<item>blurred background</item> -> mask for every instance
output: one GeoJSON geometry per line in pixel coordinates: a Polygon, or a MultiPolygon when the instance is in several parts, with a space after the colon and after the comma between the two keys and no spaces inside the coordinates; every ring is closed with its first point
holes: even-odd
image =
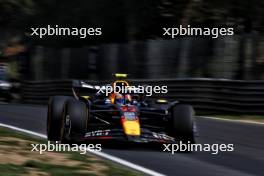
{"type": "Polygon", "coordinates": [[[0,79],[19,80],[88,79],[109,79],[114,72],[124,72],[132,74],[136,78],[192,78],[201,77],[252,80],[264,78],[264,39],[263,30],[264,2],[257,0],[222,0],[110,0],[92,0],[78,1],[66,0],[62,1],[54,0],[0,0],[0,79]],[[89,36],[83,40],[77,37],[47,36],[41,39],[29,35],[31,27],[44,27],[57,24],[64,27],[102,27],[103,36],[97,37],[89,36]],[[234,27],[235,36],[226,36],[215,39],[203,36],[186,36],[173,39],[163,38],[163,27],[176,27],[189,24],[193,27],[234,27]]]}
{"type": "MultiPolygon", "coordinates": [[[[72,96],[72,79],[81,79],[96,85],[108,83],[113,73],[119,72],[131,74],[131,84],[168,86],[168,93],[155,95],[149,98],[164,98],[170,100],[177,100],[183,104],[189,104],[193,106],[198,117],[204,115],[212,117],[250,121],[264,122],[264,0],[258,0],[0,0],[0,123],[10,125],[42,134],[46,133],[47,106],[50,96],[61,95],[72,96]],[[103,35],[83,38],[67,36],[45,36],[41,39],[35,36],[30,36],[31,28],[47,27],[47,25],[65,27],[92,28],[102,28],[103,35]],[[195,27],[222,28],[234,28],[234,36],[220,36],[216,39],[209,36],[180,36],[173,39],[163,36],[163,27],[179,27],[179,25],[195,27]]],[[[257,176],[264,175],[264,135],[263,126],[243,123],[224,122],[197,117],[198,143],[204,144],[225,143],[235,144],[235,152],[224,152],[219,155],[212,155],[207,152],[189,153],[177,153],[174,158],[167,152],[124,149],[118,145],[122,150],[103,149],[106,154],[121,158],[144,167],[169,175],[190,175],[203,176],[222,175],[257,176]]],[[[23,169],[33,173],[27,175],[37,175],[40,170],[39,175],[53,175],[81,175],[88,172],[73,172],[78,166],[71,167],[67,165],[68,161],[74,164],[73,157],[67,158],[67,163],[58,153],[45,158],[23,152],[26,144],[20,139],[14,140],[16,136],[13,131],[7,133],[0,129],[0,175],[14,175],[23,169]]],[[[100,160],[81,157],[81,161],[91,165],[87,166],[90,174],[94,175],[98,169],[103,168],[100,160]]],[[[122,175],[122,172],[106,172],[110,175],[122,175]]]]}

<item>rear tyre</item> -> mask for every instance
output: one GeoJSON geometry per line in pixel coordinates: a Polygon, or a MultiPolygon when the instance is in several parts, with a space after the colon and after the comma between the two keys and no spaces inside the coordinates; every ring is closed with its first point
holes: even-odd
{"type": "Polygon", "coordinates": [[[80,137],[84,137],[85,134],[87,130],[87,128],[89,117],[89,110],[84,102],[83,102],[76,100],[72,99],[74,100],[68,100],[65,105],[64,109],[65,125],[65,137],[72,141],[73,138],[80,137]]]}
{"type": "Polygon", "coordinates": [[[172,107],[172,114],[171,121],[172,129],[171,127],[172,136],[176,138],[176,140],[180,140],[184,143],[188,143],[188,141],[191,143],[195,143],[194,131],[193,128],[193,119],[194,111],[191,105],[174,105],[176,106],[172,107]]]}
{"type": "Polygon", "coordinates": [[[72,99],[71,97],[63,96],[55,96],[50,98],[48,105],[47,125],[47,132],[48,140],[53,141],[61,141],[63,136],[64,124],[63,126],[64,120],[62,117],[64,105],[67,100],[72,99]]]}

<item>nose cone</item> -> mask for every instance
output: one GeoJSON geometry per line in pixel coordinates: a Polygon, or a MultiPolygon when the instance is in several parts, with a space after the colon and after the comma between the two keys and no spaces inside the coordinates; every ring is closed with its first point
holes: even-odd
{"type": "Polygon", "coordinates": [[[129,136],[140,136],[141,132],[140,129],[140,125],[138,120],[128,121],[129,120],[125,120],[124,119],[123,124],[124,133],[129,136]]]}

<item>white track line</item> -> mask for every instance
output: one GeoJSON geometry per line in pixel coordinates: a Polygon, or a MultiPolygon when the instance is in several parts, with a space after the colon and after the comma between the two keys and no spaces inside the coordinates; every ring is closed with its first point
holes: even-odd
{"type": "Polygon", "coordinates": [[[0,122],[0,126],[8,128],[14,130],[25,133],[36,136],[38,137],[47,139],[47,136],[46,135],[34,132],[24,129],[9,125],[1,123],[0,122]]]}
{"type": "MultiPolygon", "coordinates": [[[[264,123],[262,122],[258,122],[246,120],[238,120],[230,119],[220,118],[214,117],[202,116],[198,116],[196,117],[210,119],[217,120],[226,121],[240,123],[253,124],[264,125],[264,123]]],[[[264,117],[263,118],[264,120],[264,117]]]]}
{"type": "Polygon", "coordinates": [[[102,152],[91,151],[91,153],[92,153],[96,155],[100,156],[104,158],[106,158],[110,160],[126,166],[142,172],[149,175],[158,176],[165,176],[165,175],[154,171],[143,167],[130,162],[119,158],[102,152]]]}
{"type": "MultiPolygon", "coordinates": [[[[165,176],[165,175],[154,171],[141,166],[135,164],[117,157],[101,152],[91,151],[89,151],[89,152],[98,156],[102,157],[120,164],[136,170],[148,175],[157,176],[165,176]]],[[[1,123],[0,122],[0,126],[3,127],[4,127],[21,132],[36,136],[42,138],[47,139],[47,136],[43,134],[39,133],[33,132],[29,130],[24,129],[10,125],[5,124],[1,123]]]]}

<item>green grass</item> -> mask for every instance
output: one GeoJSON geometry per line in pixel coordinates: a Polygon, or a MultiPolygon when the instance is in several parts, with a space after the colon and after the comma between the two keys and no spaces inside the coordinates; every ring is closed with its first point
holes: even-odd
{"type": "Polygon", "coordinates": [[[30,160],[26,162],[23,166],[27,168],[33,168],[39,170],[43,172],[49,173],[52,176],[73,176],[71,175],[78,176],[94,176],[97,174],[88,174],[87,173],[83,174],[78,172],[83,169],[82,166],[72,166],[72,167],[60,165],[48,164],[48,161],[47,163],[34,161],[35,160],[30,160]]]}
{"type": "Polygon", "coordinates": [[[20,143],[17,141],[12,141],[14,140],[8,141],[1,141],[0,139],[0,145],[11,145],[16,146],[20,143]]]}
{"type": "Polygon", "coordinates": [[[0,164],[0,171],[1,175],[6,176],[16,176],[21,174],[25,174],[26,173],[26,169],[22,166],[13,164],[0,164]]]}
{"type": "Polygon", "coordinates": [[[96,156],[90,155],[82,155],[77,152],[53,152],[56,158],[56,154],[62,155],[67,161],[80,164],[66,165],[63,163],[50,162],[48,157],[45,158],[45,155],[40,155],[37,153],[30,153],[31,148],[30,145],[26,146],[28,142],[31,143],[47,143],[47,141],[40,139],[35,138],[31,136],[20,133],[4,128],[0,128],[0,137],[12,137],[11,141],[4,138],[0,141],[0,146],[4,147],[8,146],[8,150],[0,150],[0,155],[9,155],[8,151],[16,154],[17,158],[21,157],[21,155],[26,158],[24,162],[20,164],[16,164],[12,163],[12,160],[8,161],[0,161],[0,175],[11,176],[16,176],[21,174],[26,175],[33,171],[41,172],[50,174],[52,176],[94,176],[99,173],[90,168],[100,167],[104,169],[99,171],[102,175],[117,176],[121,176],[125,175],[130,176],[139,176],[143,174],[120,165],[101,159],[96,158],[96,156]],[[25,146],[22,146],[20,140],[26,140],[25,146]],[[15,148],[15,150],[12,149],[15,148]]]}
{"type": "Polygon", "coordinates": [[[120,165],[118,165],[108,162],[108,165],[110,169],[107,171],[106,175],[111,176],[134,176],[143,175],[137,172],[133,172],[130,170],[128,170],[124,168],[123,169],[121,165],[121,168],[120,165]]]}

